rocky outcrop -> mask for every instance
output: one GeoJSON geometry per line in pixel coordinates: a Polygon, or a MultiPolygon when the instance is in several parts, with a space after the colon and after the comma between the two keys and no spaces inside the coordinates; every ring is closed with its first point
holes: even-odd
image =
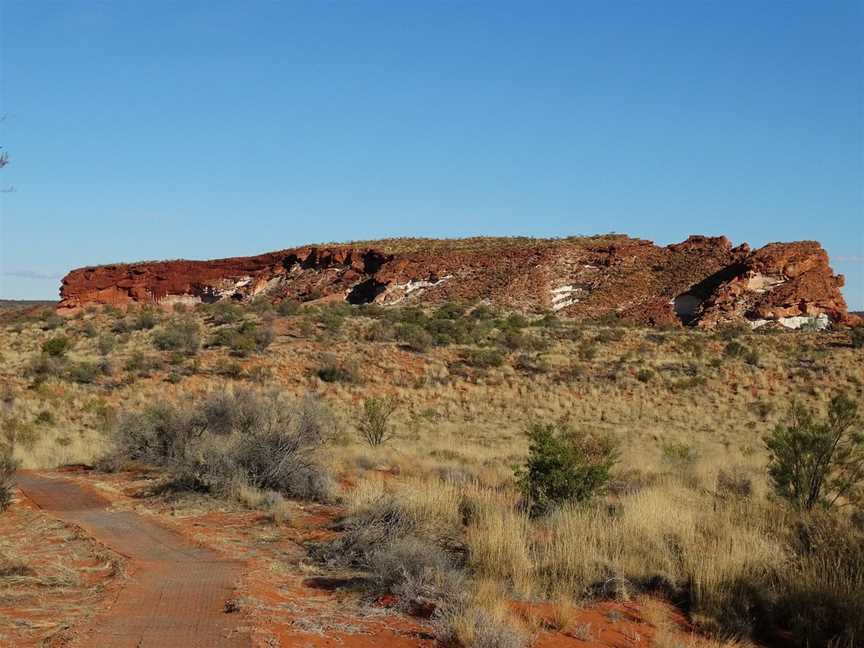
{"type": "Polygon", "coordinates": [[[314,245],[253,256],[204,261],[168,261],[110,265],[75,269],[62,280],[60,312],[71,313],[87,305],[109,305],[193,303],[262,298],[276,302],[286,299],[305,301],[343,299],[351,303],[408,304],[434,304],[450,301],[483,301],[509,308],[534,311],[553,310],[562,315],[582,319],[598,318],[614,313],[625,320],[654,325],[688,324],[712,328],[722,322],[747,320],[755,327],[772,322],[794,327],[802,322],[840,322],[849,319],[840,290],[844,278],[833,275],[825,252],[817,242],[774,243],[752,252],[746,244],[734,248],[726,237],[693,236],[678,244],[662,247],[645,240],[613,235],[547,240],[521,238],[441,240],[401,239],[355,244],[314,245]]]}

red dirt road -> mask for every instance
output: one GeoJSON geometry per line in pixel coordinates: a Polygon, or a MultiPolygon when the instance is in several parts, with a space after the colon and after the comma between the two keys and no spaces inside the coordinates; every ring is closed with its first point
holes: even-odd
{"type": "Polygon", "coordinates": [[[249,648],[251,640],[235,628],[242,619],[226,612],[226,605],[242,574],[242,563],[224,559],[213,550],[192,544],[182,536],[133,512],[109,510],[107,499],[66,479],[42,476],[34,473],[19,473],[16,484],[28,498],[47,514],[78,526],[110,549],[128,558],[129,579],[109,608],[98,614],[72,644],[77,648],[249,648]]]}

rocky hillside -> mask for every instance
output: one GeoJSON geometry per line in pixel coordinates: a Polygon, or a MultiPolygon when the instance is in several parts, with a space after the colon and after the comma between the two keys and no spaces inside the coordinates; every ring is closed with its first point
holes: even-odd
{"type": "Polygon", "coordinates": [[[483,238],[453,240],[398,239],[358,243],[313,245],[252,256],[203,261],[177,260],[87,267],[71,271],[61,282],[59,312],[69,314],[89,305],[172,304],[254,299],[312,301],[324,299],[362,303],[427,305],[451,301],[485,301],[495,305],[529,311],[551,310],[576,319],[592,319],[616,314],[623,319],[644,324],[685,324],[712,327],[721,322],[747,320],[755,327],[774,322],[794,329],[807,322],[821,327],[851,320],[840,291],[844,277],[832,273],[826,253],[817,242],[772,243],[754,251],[746,243],[734,248],[726,237],[692,236],[682,243],[661,247],[649,241],[618,235],[561,239],[483,238]]]}

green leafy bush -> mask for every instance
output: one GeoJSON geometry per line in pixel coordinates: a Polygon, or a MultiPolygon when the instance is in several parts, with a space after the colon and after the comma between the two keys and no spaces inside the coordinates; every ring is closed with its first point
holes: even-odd
{"type": "Polygon", "coordinates": [[[796,509],[810,510],[819,505],[829,507],[841,501],[857,501],[862,494],[861,487],[864,482],[864,434],[861,430],[857,403],[842,394],[831,399],[826,417],[820,417],[799,403],[793,404],[787,422],[779,424],[765,440],[769,455],[768,473],[776,493],[791,502],[796,509]]]}
{"type": "Polygon", "coordinates": [[[335,382],[350,383],[357,383],[361,382],[361,376],[357,362],[350,359],[341,359],[332,354],[323,354],[321,357],[321,362],[315,373],[321,380],[331,383],[335,382]]]}
{"type": "Polygon", "coordinates": [[[53,357],[62,357],[72,346],[72,341],[68,337],[60,335],[47,340],[42,344],[41,349],[44,354],[53,357]]]}
{"type": "Polygon", "coordinates": [[[860,326],[853,327],[850,331],[850,340],[852,347],[857,349],[864,348],[864,325],[858,325],[860,326]]]}
{"type": "Polygon", "coordinates": [[[425,352],[429,350],[434,342],[433,336],[424,328],[416,324],[407,323],[399,325],[396,330],[396,339],[405,346],[411,350],[417,352],[425,352]]]}
{"type": "Polygon", "coordinates": [[[544,512],[554,506],[570,501],[586,501],[604,492],[610,477],[610,471],[616,462],[618,454],[615,445],[609,437],[573,430],[563,425],[547,424],[534,424],[528,429],[529,447],[529,456],[525,466],[516,470],[516,477],[520,488],[535,514],[544,512]]]}
{"type": "Polygon", "coordinates": [[[164,351],[178,351],[190,356],[196,354],[200,346],[200,327],[197,321],[189,316],[172,320],[165,326],[152,334],[152,341],[155,347],[164,351]]]}

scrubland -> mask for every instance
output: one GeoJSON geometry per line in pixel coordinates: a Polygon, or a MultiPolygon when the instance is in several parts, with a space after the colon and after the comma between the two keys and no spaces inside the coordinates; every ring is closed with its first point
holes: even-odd
{"type": "MultiPolygon", "coordinates": [[[[864,354],[859,335],[848,330],[796,332],[726,328],[713,332],[632,328],[613,319],[579,324],[547,314],[503,313],[482,305],[429,309],[289,303],[276,306],[260,301],[249,305],[217,304],[168,310],[88,310],[67,321],[39,309],[5,309],[0,324],[0,403],[7,468],[0,467],[0,492],[13,461],[25,469],[49,469],[68,464],[90,464],[105,472],[155,467],[163,491],[189,492],[268,511],[276,525],[288,515],[287,500],[313,501],[331,507],[333,536],[308,545],[309,558],[322,569],[346,570],[362,577],[361,598],[389,597],[403,613],[431,619],[436,639],[443,645],[485,648],[530,646],[541,626],[576,640],[595,639],[578,611],[598,601],[635,601],[652,627],[656,646],[802,645],[856,646],[864,640],[864,513],[852,490],[832,507],[801,511],[778,495],[769,477],[765,436],[788,420],[793,402],[822,414],[837,393],[864,403],[864,354]],[[608,468],[591,488],[542,506],[524,485],[532,430],[539,425],[564,436],[609,443],[608,468]],[[551,610],[542,620],[523,611],[535,603],[551,610]]],[[[0,592],[10,577],[0,565],[0,592]]],[[[583,455],[601,446],[582,444],[583,455]]]]}

